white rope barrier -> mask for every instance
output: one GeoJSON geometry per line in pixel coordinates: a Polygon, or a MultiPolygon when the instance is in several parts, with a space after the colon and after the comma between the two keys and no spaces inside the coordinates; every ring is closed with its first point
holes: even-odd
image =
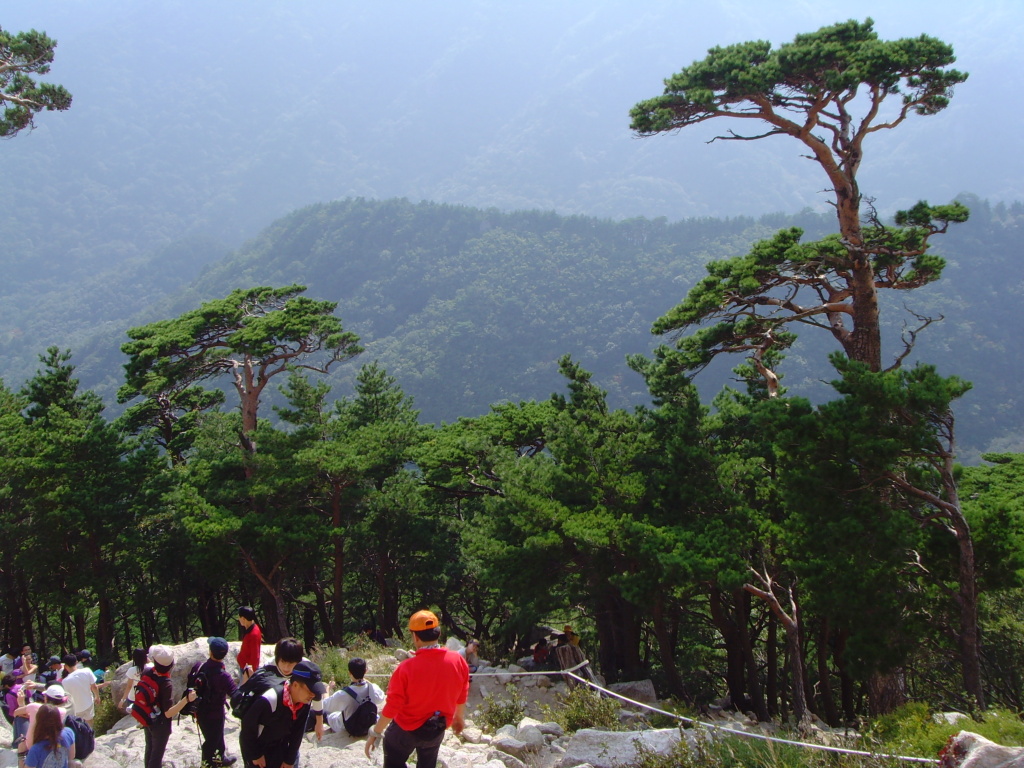
{"type": "MultiPolygon", "coordinates": [[[[502,671],[472,673],[472,677],[504,677],[547,676],[557,674],[566,675],[606,695],[630,704],[668,717],[683,722],[741,737],[841,754],[935,765],[939,764],[937,759],[897,755],[844,748],[785,739],[744,731],[693,719],[634,700],[603,687],[574,673],[589,663],[587,659],[583,662],[565,670],[554,670],[539,672],[518,672],[502,671]]],[[[367,675],[367,677],[387,677],[387,675],[367,675]]]]}

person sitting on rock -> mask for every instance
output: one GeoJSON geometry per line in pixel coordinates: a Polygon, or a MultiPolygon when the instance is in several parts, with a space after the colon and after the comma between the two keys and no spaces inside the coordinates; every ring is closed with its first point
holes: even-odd
{"type": "MultiPolygon", "coordinates": [[[[364,659],[354,658],[348,661],[348,670],[352,680],[351,685],[337,691],[323,699],[323,709],[326,714],[327,722],[333,732],[340,733],[348,730],[348,722],[359,707],[366,701],[373,702],[376,712],[381,708],[385,700],[384,691],[377,685],[364,679],[368,667],[364,659]]],[[[376,722],[376,713],[366,729],[360,727],[361,733],[348,732],[353,736],[364,736],[369,727],[376,722]]]]}
{"type": "Polygon", "coordinates": [[[319,667],[311,661],[301,661],[292,668],[290,677],[281,684],[272,686],[254,701],[242,718],[239,741],[245,765],[263,768],[286,768],[297,764],[310,709],[310,704],[317,695],[323,696],[327,690],[319,667]]]}

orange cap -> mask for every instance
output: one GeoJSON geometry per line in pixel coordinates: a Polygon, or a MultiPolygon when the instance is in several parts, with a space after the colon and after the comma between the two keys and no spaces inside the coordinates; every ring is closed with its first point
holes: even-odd
{"type": "Polygon", "coordinates": [[[436,615],[430,611],[426,610],[422,610],[413,614],[410,619],[408,627],[412,631],[421,631],[435,628],[439,626],[439,621],[436,615]]]}

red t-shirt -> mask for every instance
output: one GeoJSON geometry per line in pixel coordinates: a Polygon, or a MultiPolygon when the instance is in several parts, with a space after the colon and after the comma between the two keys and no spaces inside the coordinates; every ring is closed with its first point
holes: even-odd
{"type": "Polygon", "coordinates": [[[381,715],[393,719],[402,730],[416,730],[438,710],[445,716],[446,724],[450,725],[457,706],[467,701],[469,686],[469,670],[466,660],[458,653],[444,648],[420,649],[410,658],[400,663],[390,679],[387,690],[387,699],[381,715]]]}
{"type": "Polygon", "coordinates": [[[240,669],[244,670],[247,665],[251,665],[254,671],[260,666],[261,655],[262,633],[260,627],[254,623],[249,631],[243,636],[241,648],[238,654],[237,659],[240,669]]]}

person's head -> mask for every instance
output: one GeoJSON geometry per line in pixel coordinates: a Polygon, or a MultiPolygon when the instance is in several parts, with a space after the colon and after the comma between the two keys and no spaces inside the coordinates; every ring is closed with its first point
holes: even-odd
{"type": "Polygon", "coordinates": [[[477,652],[479,648],[479,642],[475,639],[470,639],[466,645],[466,652],[477,652]]]}
{"type": "Polygon", "coordinates": [[[437,641],[440,636],[440,626],[438,618],[435,614],[427,610],[422,610],[413,614],[410,618],[408,627],[413,634],[415,643],[417,647],[427,644],[431,644],[437,641]]]}
{"type": "Polygon", "coordinates": [[[155,671],[164,674],[170,671],[174,664],[174,657],[172,651],[166,645],[154,645],[150,647],[148,655],[153,662],[155,671]]]}
{"type": "Polygon", "coordinates": [[[362,627],[362,633],[369,635],[373,633],[375,629],[374,623],[370,622],[365,622],[362,627]]]}
{"type": "Polygon", "coordinates": [[[356,657],[349,660],[348,665],[348,670],[353,679],[353,680],[360,681],[365,677],[367,666],[366,662],[361,658],[356,657]]]}
{"type": "Polygon", "coordinates": [[[90,663],[92,658],[91,653],[88,649],[83,649],[75,653],[80,662],[86,664],[90,663]]]}
{"type": "Polygon", "coordinates": [[[51,704],[42,704],[36,714],[34,723],[33,740],[36,745],[48,740],[48,751],[54,751],[59,744],[59,740],[64,724],[63,714],[59,708],[51,704]]]}
{"type": "Polygon", "coordinates": [[[16,679],[13,674],[9,673],[0,678],[0,687],[4,690],[8,690],[16,684],[16,679]]]}
{"type": "Polygon", "coordinates": [[[294,665],[289,681],[291,696],[293,700],[301,704],[306,704],[310,702],[318,695],[323,696],[327,691],[326,685],[322,680],[321,670],[316,664],[310,661],[301,661],[294,665]]]}
{"type": "Polygon", "coordinates": [[[78,659],[76,655],[72,653],[68,653],[62,658],[62,662],[65,668],[70,671],[74,670],[77,666],[78,662],[78,659]]]}
{"type": "Polygon", "coordinates": [[[209,637],[208,640],[210,658],[221,662],[226,656],[229,649],[229,645],[225,638],[219,637],[209,637]]]}
{"type": "Polygon", "coordinates": [[[303,644],[296,638],[290,637],[281,639],[275,646],[275,664],[282,675],[286,677],[290,676],[295,666],[303,659],[304,651],[303,644]]]}
{"type": "Polygon", "coordinates": [[[54,655],[49,658],[48,662],[48,666],[50,670],[54,670],[57,668],[59,668],[62,663],[61,657],[54,655]]]}
{"type": "Polygon", "coordinates": [[[52,705],[59,706],[67,703],[68,698],[65,690],[60,684],[54,684],[47,687],[43,692],[44,702],[52,705]]]}
{"type": "Polygon", "coordinates": [[[255,623],[256,617],[255,610],[250,606],[243,606],[238,609],[238,620],[241,626],[246,629],[250,628],[255,623]]]}
{"type": "Polygon", "coordinates": [[[537,648],[543,648],[547,646],[547,642],[546,638],[541,637],[537,642],[536,645],[537,648]]]}
{"type": "Polygon", "coordinates": [[[132,653],[132,665],[141,671],[145,666],[148,660],[148,654],[146,649],[142,648],[135,648],[132,653]]]}
{"type": "Polygon", "coordinates": [[[13,658],[16,657],[17,653],[16,649],[12,647],[6,646],[3,655],[13,658]]]}
{"type": "Polygon", "coordinates": [[[21,650],[21,656],[29,656],[32,654],[32,650],[31,645],[25,644],[21,650]]]}

